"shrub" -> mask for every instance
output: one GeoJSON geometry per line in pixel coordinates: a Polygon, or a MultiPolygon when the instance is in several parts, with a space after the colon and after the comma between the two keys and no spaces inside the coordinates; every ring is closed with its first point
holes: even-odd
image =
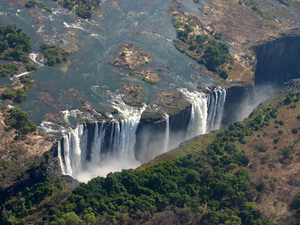
{"type": "Polygon", "coordinates": [[[255,145],[255,148],[261,152],[266,152],[268,150],[268,146],[266,144],[262,145],[257,145],[259,144],[255,145]]]}
{"type": "Polygon", "coordinates": [[[292,132],[293,134],[297,134],[299,130],[298,128],[294,127],[293,129],[292,127],[292,132]]]}
{"type": "Polygon", "coordinates": [[[25,7],[29,8],[34,6],[37,2],[35,0],[31,0],[25,4],[25,7]]]}
{"type": "Polygon", "coordinates": [[[120,56],[120,58],[125,58],[126,57],[126,53],[123,51],[120,56]]]}
{"type": "Polygon", "coordinates": [[[294,140],[295,145],[296,144],[300,142],[300,139],[295,139],[297,140],[294,140]]]}
{"type": "Polygon", "coordinates": [[[256,188],[258,192],[262,192],[264,190],[267,185],[265,181],[260,181],[256,186],[256,188]]]}
{"type": "Polygon", "coordinates": [[[283,134],[283,132],[284,131],[280,130],[279,129],[278,134],[282,135],[280,134],[283,134]]]}
{"type": "Polygon", "coordinates": [[[26,66],[26,70],[29,71],[37,70],[39,68],[34,64],[27,64],[26,66]]]}
{"type": "Polygon", "coordinates": [[[219,75],[220,75],[221,78],[226,79],[227,79],[229,75],[227,71],[226,70],[222,70],[219,75]]]}
{"type": "Polygon", "coordinates": [[[295,196],[292,202],[292,207],[295,209],[299,209],[300,207],[300,192],[299,194],[295,196]]]}
{"type": "Polygon", "coordinates": [[[206,64],[206,63],[205,59],[204,59],[200,57],[201,58],[198,58],[197,62],[200,64],[206,64]]]}
{"type": "Polygon", "coordinates": [[[279,142],[280,138],[276,138],[272,141],[276,144],[279,142]]]}
{"type": "Polygon", "coordinates": [[[50,153],[49,152],[45,152],[43,155],[46,161],[47,163],[51,157],[50,153]]]}
{"type": "Polygon", "coordinates": [[[155,83],[154,81],[145,77],[142,79],[142,80],[152,85],[156,84],[155,83]]]}
{"type": "Polygon", "coordinates": [[[288,96],[284,99],[283,103],[284,101],[284,104],[288,105],[289,104],[293,101],[291,97],[289,96],[288,96]]]}
{"type": "Polygon", "coordinates": [[[5,99],[15,99],[17,96],[17,94],[15,90],[10,88],[6,88],[3,92],[2,94],[2,98],[5,99]]]}
{"type": "Polygon", "coordinates": [[[282,155],[284,159],[286,159],[293,160],[293,156],[290,148],[289,147],[285,147],[282,149],[280,149],[279,154],[282,155]]]}
{"type": "Polygon", "coordinates": [[[276,115],[275,111],[271,111],[270,114],[270,115],[272,118],[276,118],[277,117],[277,113],[276,115]]]}
{"type": "Polygon", "coordinates": [[[279,125],[284,125],[284,121],[280,120],[279,123],[279,125]]]}

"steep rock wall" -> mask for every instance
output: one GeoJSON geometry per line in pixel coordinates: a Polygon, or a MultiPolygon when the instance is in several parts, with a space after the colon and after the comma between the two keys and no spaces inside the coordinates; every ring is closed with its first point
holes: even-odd
{"type": "Polygon", "coordinates": [[[288,36],[284,36],[281,38],[265,43],[255,46],[254,49],[256,56],[257,60],[257,64],[255,76],[255,85],[271,84],[275,84],[280,85],[287,81],[291,79],[300,78],[300,36],[299,32],[295,31],[288,36]]]}
{"type": "MultiPolygon", "coordinates": [[[[151,117],[148,112],[144,113],[149,116],[141,120],[138,126],[136,134],[135,155],[136,159],[144,162],[146,158],[148,160],[161,153],[161,149],[165,140],[166,126],[167,126],[165,118],[159,113],[155,114],[153,113],[151,117]]],[[[177,114],[169,116],[169,127],[171,140],[172,144],[177,145],[176,140],[181,141],[183,140],[190,120],[191,110],[192,105],[191,104],[177,114]]]]}
{"type": "Polygon", "coordinates": [[[226,97],[223,116],[222,123],[221,127],[224,128],[228,126],[232,123],[237,121],[242,120],[247,116],[241,115],[248,105],[251,105],[252,101],[254,101],[255,97],[255,92],[254,85],[251,85],[246,87],[238,86],[234,86],[227,89],[226,90],[226,97]]]}

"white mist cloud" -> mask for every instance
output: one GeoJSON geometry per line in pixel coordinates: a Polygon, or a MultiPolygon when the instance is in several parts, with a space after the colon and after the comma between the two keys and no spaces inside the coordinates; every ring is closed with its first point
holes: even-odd
{"type": "Polygon", "coordinates": [[[105,161],[101,161],[101,164],[97,165],[92,164],[88,164],[87,168],[81,170],[76,173],[73,177],[81,182],[85,182],[86,183],[93,178],[97,177],[98,176],[102,177],[106,177],[107,174],[111,172],[118,172],[123,170],[121,169],[132,169],[136,168],[142,164],[140,162],[133,159],[132,160],[128,159],[122,159],[112,158],[108,157],[105,161]]]}

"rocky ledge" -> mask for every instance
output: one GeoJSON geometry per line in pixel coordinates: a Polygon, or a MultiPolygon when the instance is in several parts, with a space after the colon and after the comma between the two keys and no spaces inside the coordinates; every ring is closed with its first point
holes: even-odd
{"type": "Polygon", "coordinates": [[[123,67],[130,70],[137,69],[144,65],[145,64],[152,62],[152,56],[146,53],[146,51],[141,48],[136,46],[130,42],[126,42],[121,44],[118,47],[120,50],[119,54],[118,52],[119,57],[117,57],[113,60],[109,62],[112,66],[119,67],[123,67]]]}

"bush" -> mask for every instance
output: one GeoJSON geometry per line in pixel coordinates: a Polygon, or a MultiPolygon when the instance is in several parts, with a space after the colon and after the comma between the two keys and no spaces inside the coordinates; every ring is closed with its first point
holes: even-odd
{"type": "Polygon", "coordinates": [[[43,55],[47,58],[47,60],[46,64],[50,66],[54,66],[56,62],[57,63],[61,63],[63,59],[65,62],[69,56],[71,54],[64,49],[59,47],[59,46],[54,45],[50,45],[43,43],[40,47],[42,50],[43,55]]]}
{"type": "Polygon", "coordinates": [[[292,99],[290,96],[288,96],[284,99],[283,103],[284,101],[284,104],[288,105],[288,104],[292,103],[293,100],[292,99]]]}
{"type": "Polygon", "coordinates": [[[227,71],[226,70],[222,70],[219,75],[220,75],[221,78],[226,79],[227,79],[229,75],[227,71]]]}
{"type": "Polygon", "coordinates": [[[280,134],[283,134],[283,132],[284,131],[280,130],[279,129],[278,134],[282,135],[280,134]]]}
{"type": "Polygon", "coordinates": [[[295,145],[296,144],[300,142],[300,139],[295,139],[297,140],[294,140],[295,145]]]}
{"type": "Polygon", "coordinates": [[[259,144],[255,145],[255,147],[258,151],[259,149],[259,152],[266,152],[268,150],[268,146],[266,144],[262,145],[257,145],[259,144]]]}
{"type": "Polygon", "coordinates": [[[294,127],[293,129],[292,127],[292,132],[293,134],[297,134],[299,130],[298,128],[294,127]]]}
{"type": "Polygon", "coordinates": [[[276,112],[275,111],[271,111],[270,114],[270,115],[272,118],[276,118],[277,116],[276,112]]]}
{"type": "Polygon", "coordinates": [[[293,160],[293,156],[290,148],[289,147],[285,147],[282,149],[280,149],[279,154],[282,155],[284,159],[286,159],[293,160]]]}
{"type": "Polygon", "coordinates": [[[38,69],[37,65],[33,64],[27,64],[26,66],[26,70],[29,71],[37,70],[38,69]]]}
{"type": "Polygon", "coordinates": [[[198,58],[197,62],[200,64],[206,64],[206,63],[205,59],[204,59],[200,57],[201,58],[198,58]]]}
{"type": "Polygon", "coordinates": [[[142,79],[142,80],[152,85],[156,84],[155,83],[154,81],[145,77],[142,79]]]}
{"type": "Polygon", "coordinates": [[[256,186],[256,188],[258,192],[262,192],[264,190],[267,185],[268,184],[264,181],[260,181],[256,186]]]}
{"type": "Polygon", "coordinates": [[[284,125],[284,121],[280,120],[279,123],[279,125],[284,125]]]}
{"type": "Polygon", "coordinates": [[[17,96],[17,94],[15,90],[10,88],[6,88],[3,92],[2,94],[2,98],[5,100],[6,99],[15,99],[17,96]]]}
{"type": "Polygon", "coordinates": [[[279,142],[280,138],[276,138],[272,141],[276,144],[279,142]]]}
{"type": "Polygon", "coordinates": [[[50,153],[49,152],[45,152],[43,155],[46,161],[47,163],[51,157],[50,153]]]}
{"type": "Polygon", "coordinates": [[[29,8],[34,6],[37,2],[34,0],[30,0],[29,2],[25,3],[25,7],[29,8]]]}

